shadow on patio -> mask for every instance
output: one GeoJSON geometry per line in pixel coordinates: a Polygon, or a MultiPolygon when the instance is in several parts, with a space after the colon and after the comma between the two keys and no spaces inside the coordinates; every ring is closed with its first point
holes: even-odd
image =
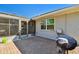
{"type": "Polygon", "coordinates": [[[45,39],[47,38],[38,37],[34,36],[36,37],[32,37],[25,40],[20,40],[14,41],[15,44],[21,52],[21,53],[26,54],[56,54],[56,42],[53,40],[45,39]]]}

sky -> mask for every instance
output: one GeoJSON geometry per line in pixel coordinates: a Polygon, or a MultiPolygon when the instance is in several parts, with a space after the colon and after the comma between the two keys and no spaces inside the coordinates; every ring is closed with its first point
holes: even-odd
{"type": "Polygon", "coordinates": [[[68,7],[72,5],[70,4],[0,4],[0,12],[9,13],[10,14],[14,14],[19,16],[23,16],[29,18],[31,18],[38,15],[51,11],[59,9],[66,7],[68,7]]]}

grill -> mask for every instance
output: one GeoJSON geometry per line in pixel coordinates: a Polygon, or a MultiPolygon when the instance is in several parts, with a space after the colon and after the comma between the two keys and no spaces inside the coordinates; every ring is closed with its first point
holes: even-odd
{"type": "Polygon", "coordinates": [[[57,32],[58,35],[56,43],[57,43],[57,47],[61,48],[62,49],[58,51],[58,53],[62,53],[65,54],[67,52],[68,55],[68,50],[72,50],[75,49],[76,45],[77,47],[77,41],[72,37],[68,35],[59,33],[57,32]]]}

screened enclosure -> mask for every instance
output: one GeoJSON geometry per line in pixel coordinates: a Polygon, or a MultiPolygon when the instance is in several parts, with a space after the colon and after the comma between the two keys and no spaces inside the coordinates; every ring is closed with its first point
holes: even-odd
{"type": "Polygon", "coordinates": [[[21,21],[21,35],[26,35],[27,33],[27,22],[25,21],[21,21]]]}
{"type": "Polygon", "coordinates": [[[28,23],[28,33],[30,34],[34,34],[35,36],[35,33],[36,29],[35,31],[36,26],[36,22],[34,20],[30,20],[28,23]]]}
{"type": "Polygon", "coordinates": [[[3,36],[7,36],[16,35],[19,29],[19,20],[18,19],[14,19],[2,18],[0,16],[0,37],[3,36]]]}

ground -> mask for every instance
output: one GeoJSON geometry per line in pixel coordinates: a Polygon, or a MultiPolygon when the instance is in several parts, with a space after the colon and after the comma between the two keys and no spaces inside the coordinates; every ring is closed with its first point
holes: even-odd
{"type": "Polygon", "coordinates": [[[54,40],[50,40],[45,38],[39,37],[34,37],[24,40],[19,40],[14,42],[15,44],[21,52],[21,53],[26,54],[56,54],[57,53],[56,50],[56,44],[54,40]]]}
{"type": "MultiPolygon", "coordinates": [[[[22,54],[20,53],[25,54],[57,54],[57,49],[56,42],[53,40],[45,38],[34,36],[36,37],[32,37],[24,40],[19,40],[12,42],[14,41],[11,41],[6,44],[4,44],[0,43],[0,54],[22,54]]],[[[69,50],[69,54],[79,54],[79,46],[77,46],[74,50],[70,51],[69,50]]]]}
{"type": "Polygon", "coordinates": [[[79,46],[78,46],[73,50],[69,51],[69,54],[79,54],[79,46]]]}

